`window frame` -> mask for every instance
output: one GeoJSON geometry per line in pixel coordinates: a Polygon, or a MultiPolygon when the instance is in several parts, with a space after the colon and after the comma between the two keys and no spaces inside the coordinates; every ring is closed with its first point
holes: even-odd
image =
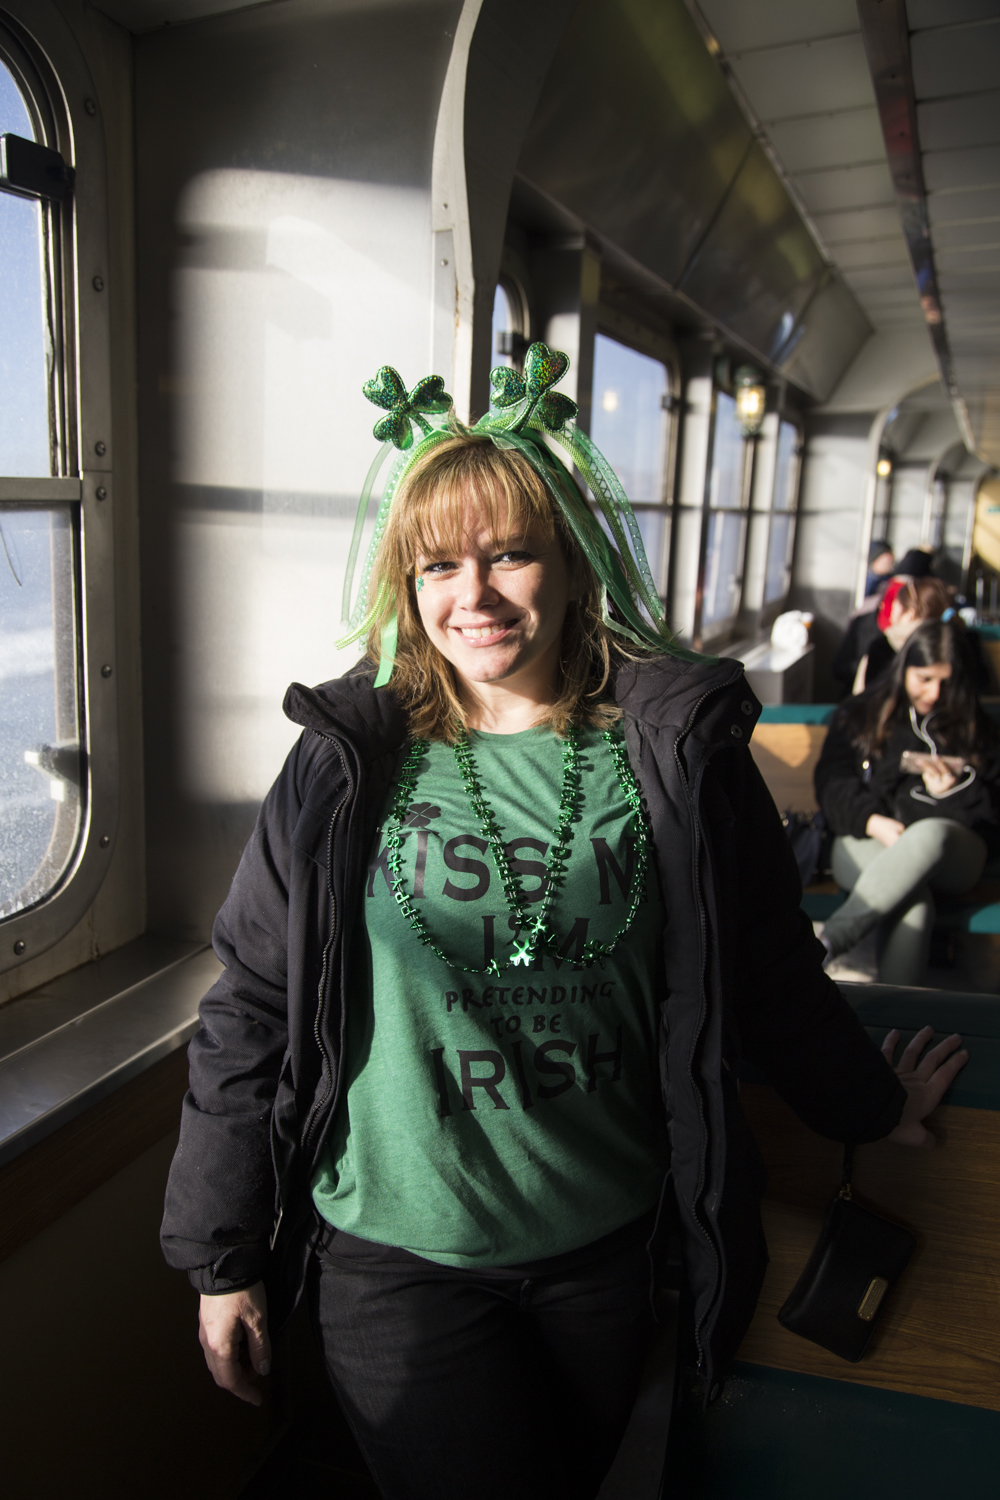
{"type": "Polygon", "coordinates": [[[791,584],[791,564],[794,557],[804,442],[804,427],[801,414],[779,400],[768,407],[761,430],[754,441],[756,445],[748,522],[749,528],[745,559],[744,588],[743,633],[756,636],[767,629],[786,606],[791,584]],[[792,536],[789,561],[785,565],[787,576],[784,591],[774,600],[766,600],[767,572],[774,520],[777,515],[792,516],[792,536]],[[794,479],[793,502],[788,510],[780,511],[775,506],[780,430],[782,425],[790,425],[795,435],[791,458],[794,479]]]}
{"type": "Polygon", "coordinates": [[[34,507],[67,502],[73,509],[76,544],[78,685],[82,777],[82,819],[75,855],[54,890],[31,907],[0,919],[0,974],[19,967],[56,945],[88,913],[110,867],[119,819],[119,747],[113,530],[114,510],[110,316],[108,294],[108,203],[106,154],[98,91],[69,25],[47,0],[4,0],[0,15],[0,55],[29,101],[41,142],[57,150],[77,174],[73,192],[51,207],[50,256],[58,257],[50,268],[54,296],[55,444],[55,477],[0,477],[0,499],[34,507]]]}
{"type": "Polygon", "coordinates": [[[721,393],[733,398],[728,372],[721,371],[717,361],[712,373],[710,404],[710,431],[705,463],[704,484],[692,637],[696,650],[707,650],[725,644],[738,636],[744,609],[746,571],[757,438],[742,437],[742,454],[743,472],[739,506],[721,507],[711,504],[719,410],[718,398],[721,393]],[[735,609],[722,620],[712,622],[710,635],[704,631],[704,595],[708,564],[708,546],[712,517],[717,514],[737,515],[742,518],[742,532],[740,541],[739,594],[735,609]]]}

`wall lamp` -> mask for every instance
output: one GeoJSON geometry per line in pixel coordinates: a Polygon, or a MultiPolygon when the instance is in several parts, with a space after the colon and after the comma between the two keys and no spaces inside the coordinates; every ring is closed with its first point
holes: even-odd
{"type": "Polygon", "coordinates": [[[877,461],[876,472],[879,478],[886,479],[892,474],[892,461],[887,457],[882,457],[877,461]]]}
{"type": "Polygon", "coordinates": [[[766,409],[766,388],[760,375],[752,367],[744,365],[735,372],[734,379],[736,414],[744,437],[748,438],[756,436],[761,429],[766,409]]]}

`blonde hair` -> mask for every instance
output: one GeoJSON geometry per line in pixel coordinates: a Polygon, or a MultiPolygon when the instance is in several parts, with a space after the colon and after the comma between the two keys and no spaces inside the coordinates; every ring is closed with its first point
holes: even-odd
{"type": "Polygon", "coordinates": [[[546,486],[529,461],[515,450],[497,448],[487,436],[464,434],[440,441],[413,464],[401,481],[376,557],[369,588],[369,603],[376,607],[368,635],[368,656],[379,661],[381,631],[396,611],[397,639],[391,686],[406,708],[413,737],[454,743],[467,725],[452,666],[428,638],[417,610],[415,586],[416,559],[464,550],[467,509],[470,505],[498,542],[530,530],[557,541],[576,584],[577,596],[568,607],[563,629],[558,696],[538,721],[563,736],[571,724],[607,727],[621,716],[606,694],[613,660],[641,654],[621,647],[601,616],[601,586],[593,569],[581,551],[546,486]]]}

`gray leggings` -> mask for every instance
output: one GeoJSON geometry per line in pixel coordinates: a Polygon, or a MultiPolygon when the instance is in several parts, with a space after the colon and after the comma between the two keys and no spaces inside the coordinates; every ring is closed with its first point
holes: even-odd
{"type": "Polygon", "coordinates": [[[845,904],[825,923],[824,934],[835,956],[846,952],[875,927],[880,927],[878,978],[881,982],[902,985],[919,985],[924,982],[935,910],[932,892],[958,894],[969,890],[981,876],[988,852],[982,838],[952,819],[929,817],[910,825],[895,844],[888,848],[871,838],[837,837],[833,843],[832,868],[839,885],[852,891],[845,904]]]}

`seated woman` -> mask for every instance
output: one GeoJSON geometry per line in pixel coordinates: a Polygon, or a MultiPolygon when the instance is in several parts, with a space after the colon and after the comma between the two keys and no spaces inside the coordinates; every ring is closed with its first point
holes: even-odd
{"type": "Polygon", "coordinates": [[[882,927],[878,979],[889,984],[918,985],[924,982],[934,911],[933,891],[959,895],[978,881],[987,858],[1000,847],[1000,738],[975,697],[974,668],[962,625],[937,621],[918,626],[890,670],[871,690],[841,706],[831,726],[815,774],[816,795],[834,838],[833,875],[852,895],[823,928],[822,940],[831,958],[844,953],[875,927],[882,927]]]}

